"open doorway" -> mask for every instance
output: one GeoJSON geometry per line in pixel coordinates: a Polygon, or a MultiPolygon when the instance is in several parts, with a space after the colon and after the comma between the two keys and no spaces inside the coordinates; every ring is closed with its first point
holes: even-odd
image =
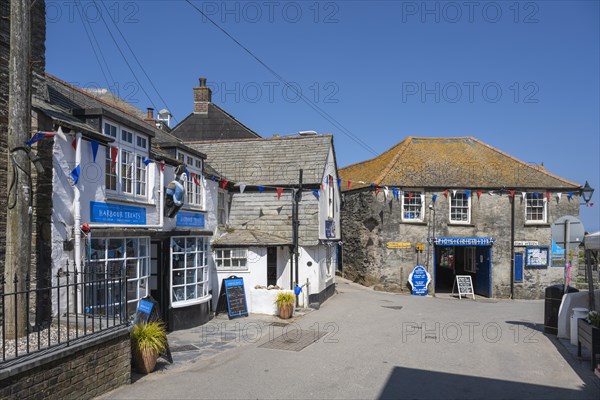
{"type": "Polygon", "coordinates": [[[471,276],[473,282],[475,293],[487,297],[491,297],[491,267],[490,246],[440,246],[434,245],[434,252],[435,278],[435,289],[436,293],[451,293],[456,279],[456,275],[467,275],[471,276]]]}
{"type": "Polygon", "coordinates": [[[272,285],[277,285],[277,247],[267,247],[267,286],[272,285]]]}

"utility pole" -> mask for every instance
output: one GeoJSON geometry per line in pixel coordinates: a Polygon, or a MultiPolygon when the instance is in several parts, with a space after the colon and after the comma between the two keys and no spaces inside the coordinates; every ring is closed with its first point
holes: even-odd
{"type": "Polygon", "coordinates": [[[31,39],[30,0],[10,0],[10,39],[9,72],[8,159],[7,178],[8,188],[5,271],[6,280],[5,293],[21,292],[17,295],[5,297],[6,338],[17,338],[25,335],[28,322],[28,311],[26,307],[26,277],[30,269],[31,250],[32,193],[30,171],[30,162],[24,143],[29,139],[31,128],[31,39]]]}

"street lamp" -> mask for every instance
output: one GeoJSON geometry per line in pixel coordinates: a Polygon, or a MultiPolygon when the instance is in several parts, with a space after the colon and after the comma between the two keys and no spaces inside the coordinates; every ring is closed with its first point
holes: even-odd
{"type": "Polygon", "coordinates": [[[589,184],[587,180],[586,181],[584,186],[582,189],[582,196],[585,202],[585,204],[588,204],[591,199],[594,192],[594,188],[592,188],[589,184]]]}

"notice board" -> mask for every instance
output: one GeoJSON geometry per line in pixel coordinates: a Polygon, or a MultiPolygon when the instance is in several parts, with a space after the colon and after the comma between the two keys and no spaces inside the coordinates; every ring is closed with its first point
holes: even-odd
{"type": "Polygon", "coordinates": [[[237,317],[239,316],[248,315],[248,310],[245,293],[243,278],[236,278],[228,278],[223,280],[225,290],[225,294],[227,302],[228,314],[229,318],[237,317]]]}
{"type": "MultiPolygon", "coordinates": [[[[463,295],[467,296],[468,295],[472,295],[473,299],[475,299],[474,294],[474,290],[471,275],[457,275],[456,278],[455,285],[458,289],[459,298],[461,299],[463,295]]],[[[453,292],[454,294],[454,287],[453,292]]]]}

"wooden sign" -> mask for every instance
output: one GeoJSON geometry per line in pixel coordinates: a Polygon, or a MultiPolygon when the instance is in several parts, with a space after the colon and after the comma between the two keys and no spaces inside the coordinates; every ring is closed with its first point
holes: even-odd
{"type": "MultiPolygon", "coordinates": [[[[475,299],[473,286],[472,279],[470,275],[457,275],[456,278],[455,285],[458,289],[459,298],[462,299],[462,295],[472,295],[473,299],[475,299]]],[[[454,294],[454,286],[452,292],[454,294]]]]}
{"type": "Polygon", "coordinates": [[[386,247],[389,249],[410,249],[412,245],[411,244],[410,242],[387,242],[386,247]]]}
{"type": "Polygon", "coordinates": [[[248,311],[245,293],[243,278],[228,278],[223,281],[224,283],[227,301],[228,313],[229,318],[237,317],[244,315],[248,316],[248,311]]]}

